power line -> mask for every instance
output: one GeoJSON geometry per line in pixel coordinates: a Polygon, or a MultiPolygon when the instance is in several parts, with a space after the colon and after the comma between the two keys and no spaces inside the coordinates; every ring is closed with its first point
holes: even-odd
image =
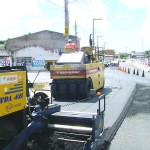
{"type": "Polygon", "coordinates": [[[79,0],[74,0],[67,3],[72,3],[76,1],[77,1],[79,0]]]}
{"type": "Polygon", "coordinates": [[[47,0],[47,1],[56,6],[60,8],[63,8],[64,10],[64,8],[58,5],[50,0],[47,0]]]}

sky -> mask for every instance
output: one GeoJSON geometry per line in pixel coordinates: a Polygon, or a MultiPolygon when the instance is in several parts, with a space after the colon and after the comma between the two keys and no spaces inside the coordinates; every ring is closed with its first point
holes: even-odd
{"type": "MultiPolygon", "coordinates": [[[[117,53],[121,52],[130,53],[131,51],[142,52],[150,49],[150,0],[68,0],[69,20],[69,31],[70,35],[75,35],[75,21],[77,26],[77,35],[81,40],[81,46],[89,46],[89,37],[91,33],[93,38],[93,28],[94,30],[94,40],[95,46],[104,47],[107,49],[114,49],[117,53]]],[[[0,40],[5,40],[18,37],[25,35],[29,33],[33,33],[45,30],[48,30],[57,32],[64,33],[65,19],[64,0],[0,0],[0,40]]]]}

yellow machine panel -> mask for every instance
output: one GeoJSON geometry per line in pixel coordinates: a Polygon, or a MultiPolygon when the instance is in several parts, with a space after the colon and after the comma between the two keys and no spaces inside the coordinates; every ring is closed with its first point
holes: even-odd
{"type": "Polygon", "coordinates": [[[0,73],[0,117],[26,108],[26,73],[25,71],[21,71],[17,72],[17,71],[8,72],[9,71],[0,73]]]}
{"type": "Polygon", "coordinates": [[[96,89],[96,90],[102,87],[104,83],[104,70],[103,63],[101,62],[97,63],[85,64],[80,65],[82,64],[77,65],[79,64],[65,65],[57,65],[59,66],[55,65],[51,66],[51,78],[54,79],[76,79],[91,78],[91,81],[92,79],[94,89],[96,89]]]}
{"type": "Polygon", "coordinates": [[[94,53],[93,52],[91,47],[85,47],[81,50],[83,51],[68,52],[63,53],[55,64],[50,66],[50,73],[51,77],[53,80],[51,86],[51,93],[53,98],[60,99],[81,99],[88,98],[90,94],[90,89],[98,90],[104,87],[104,64],[101,60],[100,62],[100,57],[98,52],[94,53]]]}

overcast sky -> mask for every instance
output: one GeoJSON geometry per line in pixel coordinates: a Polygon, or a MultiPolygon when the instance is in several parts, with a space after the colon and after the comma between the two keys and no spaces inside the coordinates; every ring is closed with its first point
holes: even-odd
{"type": "MultiPolygon", "coordinates": [[[[106,49],[110,48],[116,50],[116,52],[122,52],[141,51],[150,50],[150,0],[68,0],[69,2],[68,6],[69,12],[69,16],[70,34],[74,36],[75,32],[74,26],[76,20],[78,36],[81,38],[81,46],[89,46],[89,35],[93,33],[93,19],[98,19],[102,18],[102,20],[94,20],[95,30],[95,45],[97,45],[97,38],[98,40],[98,45],[102,47],[106,43],[105,45],[106,49]]],[[[64,0],[0,0],[0,40],[6,40],[9,38],[13,38],[21,36],[29,33],[33,33],[45,30],[49,30],[64,33],[64,0]]]]}

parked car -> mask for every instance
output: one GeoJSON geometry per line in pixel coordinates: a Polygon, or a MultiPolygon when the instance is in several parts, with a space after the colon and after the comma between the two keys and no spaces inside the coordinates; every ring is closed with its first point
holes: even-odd
{"type": "Polygon", "coordinates": [[[125,62],[127,60],[123,59],[122,58],[121,62],[125,62]]]}
{"type": "Polygon", "coordinates": [[[109,67],[110,66],[110,62],[106,61],[104,61],[104,65],[105,67],[109,67]]]}
{"type": "Polygon", "coordinates": [[[119,67],[119,60],[113,60],[112,62],[111,60],[110,66],[115,67],[119,67]]]}

